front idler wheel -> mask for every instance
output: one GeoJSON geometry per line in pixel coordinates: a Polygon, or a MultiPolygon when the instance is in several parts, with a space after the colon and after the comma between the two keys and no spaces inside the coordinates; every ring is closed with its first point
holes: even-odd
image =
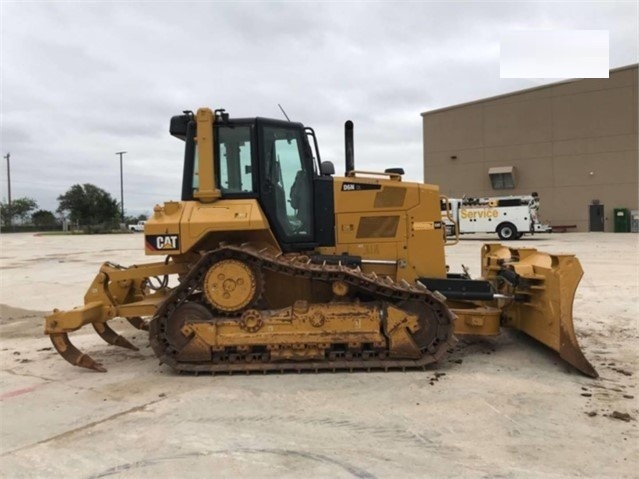
{"type": "Polygon", "coordinates": [[[206,306],[195,302],[185,302],[177,307],[169,316],[166,325],[166,335],[169,342],[174,349],[179,352],[191,341],[192,334],[188,333],[186,335],[183,327],[189,323],[194,323],[211,322],[213,318],[212,314],[206,306]]]}

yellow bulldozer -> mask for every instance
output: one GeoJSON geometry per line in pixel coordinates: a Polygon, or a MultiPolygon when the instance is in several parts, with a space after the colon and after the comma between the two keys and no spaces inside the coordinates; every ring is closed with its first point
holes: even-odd
{"type": "Polygon", "coordinates": [[[90,323],[107,344],[138,349],[107,325],[112,318],[122,317],[148,332],[151,347],[161,362],[180,372],[206,373],[414,369],[440,361],[460,335],[497,336],[502,326],[521,330],[559,353],[561,358],[589,377],[598,375],[581,351],[573,328],[572,307],[575,292],[583,272],[574,255],[546,254],[530,248],[511,248],[487,243],[481,250],[482,279],[471,279],[467,273],[448,273],[444,248],[456,240],[446,239],[440,206],[446,202],[436,186],[402,181],[403,169],[391,167],[383,172],[358,171],[353,164],[353,123],[345,122],[346,176],[336,177],[333,163],[321,160],[315,132],[301,123],[262,118],[233,119],[223,110],[200,109],[195,113],[187,111],[170,119],[170,134],[185,142],[181,200],[157,205],[144,227],[145,254],[160,256],[159,262],[125,267],[109,262],[103,264],[84,297],[84,305],[69,311],[55,311],[46,317],[45,330],[59,354],[71,364],[99,371],[107,369],[71,344],[68,334],[90,323]]]}

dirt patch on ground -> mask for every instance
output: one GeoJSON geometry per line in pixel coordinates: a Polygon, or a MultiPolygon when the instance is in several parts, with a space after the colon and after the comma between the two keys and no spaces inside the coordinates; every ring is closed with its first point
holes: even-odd
{"type": "Polygon", "coordinates": [[[35,311],[22,309],[9,306],[4,304],[0,304],[0,339],[9,339],[13,338],[41,336],[43,333],[44,315],[48,313],[41,311],[35,311]]]}

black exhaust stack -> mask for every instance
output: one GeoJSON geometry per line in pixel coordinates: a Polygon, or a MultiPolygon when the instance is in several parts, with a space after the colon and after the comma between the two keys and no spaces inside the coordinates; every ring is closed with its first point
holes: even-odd
{"type": "Polygon", "coordinates": [[[353,122],[349,120],[345,122],[345,175],[348,175],[348,173],[355,170],[354,159],[354,151],[353,128],[353,122]]]}

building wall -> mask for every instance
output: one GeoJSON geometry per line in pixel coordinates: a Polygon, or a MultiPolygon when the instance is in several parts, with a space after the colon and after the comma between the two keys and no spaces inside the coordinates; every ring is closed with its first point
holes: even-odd
{"type": "Polygon", "coordinates": [[[605,231],[614,231],[613,208],[621,207],[639,210],[638,163],[638,104],[637,65],[611,70],[609,79],[587,79],[564,82],[434,111],[423,113],[424,157],[424,182],[440,185],[441,192],[451,197],[529,194],[537,190],[541,199],[540,218],[555,225],[577,225],[577,231],[589,231],[589,206],[595,199],[604,205],[605,231]],[[488,175],[489,167],[515,166],[517,182],[515,189],[493,190],[488,175]]]}

